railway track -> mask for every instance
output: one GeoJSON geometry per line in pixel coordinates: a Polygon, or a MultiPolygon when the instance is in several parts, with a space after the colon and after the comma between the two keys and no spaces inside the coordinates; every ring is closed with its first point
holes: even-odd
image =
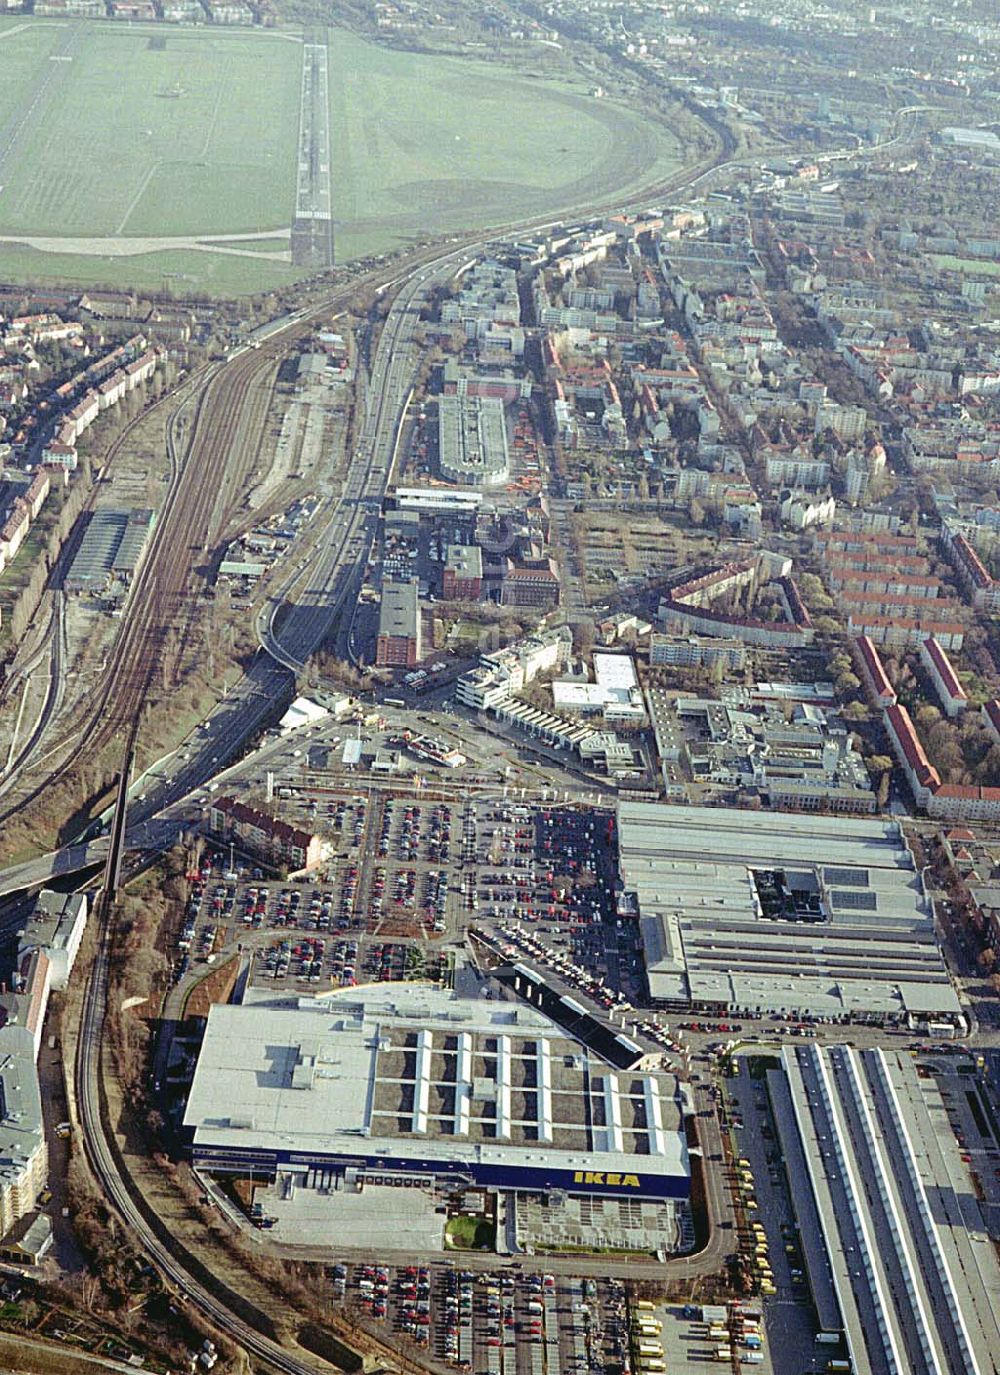
{"type": "MultiPolygon", "coordinates": [[[[204,553],[214,530],[219,531],[240,490],[234,483],[217,516],[217,485],[225,482],[230,454],[246,428],[245,413],[249,392],[284,350],[291,335],[346,302],[359,287],[404,285],[405,299],[420,268],[449,262],[459,252],[480,251],[489,238],[471,235],[455,248],[442,254],[440,247],[421,251],[403,269],[398,263],[378,274],[371,274],[308,310],[297,313],[256,348],[237,355],[201,384],[195,421],[183,455],[172,452],[173,479],[95,703],[81,736],[91,757],[115,738],[131,738],[159,666],[166,634],[176,620],[193,575],[193,554],[204,553]]],[[[288,1375],[315,1375],[316,1366],[287,1351],[240,1316],[199,1279],[196,1261],[176,1243],[169,1247],[117,1155],[113,1133],[104,1118],[101,1055],[114,927],[109,910],[100,915],[98,946],[85,991],[76,1063],[77,1101],[86,1155],[107,1198],[171,1286],[256,1360],[288,1375]]],[[[397,415],[404,391],[398,367],[390,370],[359,441],[359,464],[348,472],[354,508],[346,537],[332,562],[336,603],[345,602],[357,571],[346,564],[352,536],[364,523],[364,502],[382,494],[389,463],[380,464],[375,441],[390,415],[397,415]]],[[[713,171],[711,159],[650,189],[641,202],[699,182],[713,171]]],[[[319,607],[309,607],[302,643],[310,639],[319,607]]],[[[399,344],[408,302],[393,332],[393,348],[399,344]]],[[[412,1370],[420,1369],[393,1351],[394,1364],[412,1370]]]]}
{"type": "MultiPolygon", "coordinates": [[[[83,719],[49,752],[53,754],[79,740],[80,748],[54,766],[29,794],[0,814],[0,821],[18,811],[69,772],[95,760],[148,707],[168,635],[175,630],[182,638],[191,628],[193,609],[191,598],[198,556],[207,554],[212,538],[232,521],[243,493],[241,478],[256,455],[255,445],[241,443],[247,430],[248,397],[274,365],[287,341],[280,335],[223,368],[205,368],[175,411],[167,433],[172,481],[133,585],[127,608],[99,684],[83,719]],[[184,452],[180,452],[175,420],[197,396],[197,409],[184,452]],[[230,470],[230,458],[239,448],[240,456],[230,470]]],[[[112,461],[141,417],[137,417],[109,449],[108,462],[112,461]]],[[[163,683],[164,692],[175,684],[163,683]]]]}
{"type": "Polygon", "coordinates": [[[124,620],[107,673],[96,728],[96,742],[102,748],[142,711],[168,633],[175,628],[183,630],[185,599],[190,595],[198,557],[209,553],[213,536],[221,524],[216,514],[222,492],[222,516],[234,510],[242,493],[238,472],[229,471],[229,457],[242,441],[247,398],[272,366],[279,344],[253,352],[214,374],[205,386],[185,455],[173,455],[178,469],[152,536],[153,542],[143,563],[130,602],[133,609],[124,620]]]}
{"type": "MultiPolygon", "coordinates": [[[[175,414],[198,396],[196,417],[184,456],[172,455],[172,482],[136,580],[103,676],[84,718],[61,740],[47,749],[45,758],[59,757],[79,741],[81,747],[58,761],[31,790],[0,814],[0,823],[36,799],[73,770],[97,758],[147,703],[168,632],[174,628],[182,638],[194,619],[184,600],[192,573],[190,553],[206,552],[213,527],[206,486],[226,481],[225,463],[247,423],[241,417],[250,388],[287,348],[289,337],[330,311],[345,306],[356,291],[373,286],[393,288],[407,281],[419,268],[444,258],[438,245],[417,251],[402,268],[399,263],[367,274],[323,300],[289,316],[287,322],[251,348],[239,352],[222,366],[208,365],[184,381],[181,390],[190,390],[175,414]]],[[[664,180],[620,204],[617,208],[647,205],[652,198],[695,185],[722,166],[728,149],[720,147],[718,154],[664,180]]],[[[229,482],[221,514],[233,518],[243,492],[239,481],[229,482]]],[[[560,222],[549,217],[522,224],[497,227],[490,237],[560,222]]],[[[107,462],[119,452],[142,417],[137,417],[112,444],[107,462]]],[[[480,248],[489,239],[471,234],[462,238],[453,253],[480,248]]],[[[370,449],[362,481],[362,493],[375,490],[370,449]]],[[[334,595],[337,608],[345,601],[352,582],[344,578],[334,595]]],[[[295,652],[284,660],[289,667],[301,659],[295,652]]],[[[220,532],[228,522],[220,519],[214,528],[220,532]]],[[[581,213],[580,205],[561,213],[581,213]]],[[[379,414],[385,399],[380,397],[376,407],[379,414]]]]}

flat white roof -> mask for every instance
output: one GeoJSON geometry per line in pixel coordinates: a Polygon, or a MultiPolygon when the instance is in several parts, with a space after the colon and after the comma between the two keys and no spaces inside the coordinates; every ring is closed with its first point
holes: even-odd
{"type": "Polygon", "coordinates": [[[804,1158],[806,1181],[807,1225],[801,1237],[810,1269],[831,1281],[854,1370],[880,1375],[903,1369],[962,1371],[972,1375],[993,1375],[1000,1343],[1000,1266],[953,1135],[944,1125],[945,1107],[934,1081],[920,1079],[908,1054],[877,1049],[864,1051],[842,1046],[784,1048],[781,1077],[773,1070],[768,1078],[781,1085],[779,1123],[783,1146],[791,1136],[792,1160],[804,1158]],[[920,1351],[924,1360],[914,1363],[913,1353],[920,1351]]]}
{"type": "Polygon", "coordinates": [[[896,821],[868,820],[624,802],[619,804],[619,843],[624,887],[636,893],[651,993],[655,999],[723,1002],[736,1008],[809,1009],[830,1015],[869,1012],[885,1015],[959,1013],[961,1007],[938,948],[930,902],[896,821]]]}
{"type": "Polygon", "coordinates": [[[580,1111],[579,1096],[588,1082],[599,1085],[611,1072],[603,1060],[587,1069],[588,1051],[534,1008],[466,999],[428,985],[397,985],[342,990],[323,998],[274,1003],[252,988],[246,1004],[212,1006],[184,1118],[196,1150],[303,1152],[331,1156],[381,1155],[434,1161],[612,1171],[661,1176],[688,1174],[687,1152],[674,1078],[636,1072],[613,1091],[629,1096],[626,1150],[606,1150],[605,1132],[580,1111]],[[524,1042],[531,1042],[531,1072],[540,1058],[550,1066],[530,1087],[524,1075],[524,1042]],[[485,1119],[476,1109],[484,1094],[496,1105],[496,1132],[479,1130],[485,1119]],[[652,1099],[659,1106],[654,1131],[646,1125],[652,1099]],[[637,1115],[630,1102],[639,1093],[648,1105],[637,1115]]]}
{"type": "Polygon", "coordinates": [[[602,709],[608,701],[608,693],[604,687],[596,683],[569,681],[556,681],[551,684],[554,705],[557,710],[561,707],[570,709],[591,706],[602,709]]]}
{"type": "Polygon", "coordinates": [[[305,697],[299,695],[291,704],[279,722],[279,729],[283,734],[303,726],[316,723],[328,717],[330,713],[328,709],[305,697]]]}
{"type": "Polygon", "coordinates": [[[637,687],[638,683],[634,662],[630,655],[595,652],[593,656],[595,682],[607,691],[627,692],[637,687]]]}

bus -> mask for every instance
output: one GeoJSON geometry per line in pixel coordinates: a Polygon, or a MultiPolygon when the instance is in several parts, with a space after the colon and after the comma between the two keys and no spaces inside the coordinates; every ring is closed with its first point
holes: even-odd
{"type": "Polygon", "coordinates": [[[658,1342],[641,1341],[638,1345],[638,1350],[640,1358],[647,1356],[658,1358],[662,1358],[663,1354],[663,1350],[662,1345],[658,1342]]]}
{"type": "Polygon", "coordinates": [[[636,1311],[641,1312],[656,1313],[656,1307],[653,1303],[647,1300],[637,1300],[634,1305],[636,1311]]]}
{"type": "Polygon", "coordinates": [[[659,1375],[667,1369],[663,1360],[651,1359],[641,1361],[639,1368],[641,1375],[659,1375]]]}
{"type": "Polygon", "coordinates": [[[405,708],[406,704],[403,699],[392,697],[386,697],[383,699],[384,705],[396,708],[405,708]]]}

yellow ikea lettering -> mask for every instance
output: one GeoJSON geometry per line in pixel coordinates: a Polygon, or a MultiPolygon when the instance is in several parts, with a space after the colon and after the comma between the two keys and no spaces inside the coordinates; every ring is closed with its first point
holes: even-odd
{"type": "Polygon", "coordinates": [[[613,1187],[636,1188],[640,1187],[639,1177],[634,1174],[622,1174],[614,1172],[575,1171],[573,1177],[575,1183],[591,1185],[604,1185],[613,1187]]]}

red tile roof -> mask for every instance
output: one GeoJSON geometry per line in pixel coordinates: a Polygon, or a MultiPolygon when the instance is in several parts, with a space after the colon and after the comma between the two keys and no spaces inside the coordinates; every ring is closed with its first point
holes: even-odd
{"type": "Polygon", "coordinates": [[[874,607],[885,605],[906,607],[913,611],[928,609],[941,612],[949,608],[951,604],[942,599],[907,593],[887,592],[872,590],[851,590],[845,586],[840,593],[840,601],[862,609],[867,606],[874,607]]]}
{"type": "Polygon", "coordinates": [[[970,580],[979,588],[987,588],[991,586],[993,581],[974,548],[964,535],[959,534],[954,537],[952,544],[970,580]]]}
{"type": "MultiPolygon", "coordinates": [[[[895,627],[907,630],[921,629],[929,634],[965,635],[965,627],[959,622],[932,620],[926,617],[910,618],[895,616],[870,615],[852,610],[849,613],[849,628],[853,628],[856,624],[879,628],[895,627]]],[[[928,599],[933,603],[936,599],[928,599]]]]}
{"type": "Polygon", "coordinates": [[[940,776],[935,768],[929,762],[906,708],[899,703],[885,708],[885,717],[887,725],[895,737],[918,784],[931,789],[936,792],[941,786],[940,776]]]}
{"type": "Polygon", "coordinates": [[[947,655],[935,637],[931,636],[924,641],[923,647],[934,667],[941,681],[945,691],[951,698],[958,700],[967,700],[967,696],[947,655]]]}
{"type": "Polygon", "coordinates": [[[895,701],[895,692],[885,670],[876,648],[868,636],[862,635],[856,638],[855,644],[871,681],[871,685],[876,696],[880,698],[885,697],[895,701]]]}
{"type": "Polygon", "coordinates": [[[279,843],[289,848],[296,848],[306,851],[314,838],[311,834],[238,801],[232,798],[227,797],[218,800],[213,804],[215,808],[236,820],[253,826],[270,836],[279,843]]]}

